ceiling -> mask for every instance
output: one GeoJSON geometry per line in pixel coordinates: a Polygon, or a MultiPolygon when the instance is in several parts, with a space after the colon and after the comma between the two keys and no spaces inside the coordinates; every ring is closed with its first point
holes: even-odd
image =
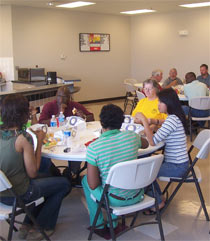
{"type": "MultiPolygon", "coordinates": [[[[140,9],[153,9],[160,13],[176,11],[187,11],[188,9],[180,7],[177,5],[188,3],[194,3],[208,1],[206,0],[151,0],[81,0],[86,1],[95,2],[96,4],[94,5],[72,9],[64,9],[67,11],[75,11],[95,13],[106,14],[114,14],[119,15],[121,11],[126,11],[140,9]]],[[[67,0],[0,0],[0,5],[4,5],[25,6],[44,8],[55,9],[61,9],[54,7],[57,5],[70,2],[74,2],[75,1],[67,0]],[[46,5],[50,2],[53,2],[54,6],[50,6],[46,5]]]]}

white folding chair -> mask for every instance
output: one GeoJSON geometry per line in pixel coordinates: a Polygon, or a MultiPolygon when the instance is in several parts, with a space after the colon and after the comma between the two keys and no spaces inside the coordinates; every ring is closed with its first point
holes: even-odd
{"type": "Polygon", "coordinates": [[[132,85],[134,84],[128,83],[124,83],[125,88],[126,92],[126,94],[124,104],[124,112],[125,114],[128,105],[132,106],[131,107],[131,109],[130,114],[131,114],[135,106],[136,102],[136,94],[135,90],[136,91],[134,86],[132,85]]]}
{"type": "Polygon", "coordinates": [[[189,156],[190,163],[188,168],[186,172],[182,178],[172,177],[168,177],[160,176],[159,179],[161,181],[168,182],[168,183],[162,193],[163,195],[168,192],[168,189],[170,185],[174,182],[178,183],[178,184],[166,202],[165,207],[161,210],[161,214],[165,211],[184,182],[185,183],[195,183],[196,188],[199,196],[202,207],[207,221],[210,221],[209,218],[202,192],[199,184],[202,180],[201,172],[200,171],[199,167],[194,165],[197,163],[198,159],[203,159],[207,158],[210,151],[210,130],[202,130],[198,135],[191,146],[188,152],[189,156]],[[195,146],[199,151],[193,161],[192,162],[191,153],[195,146]]]}
{"type": "Polygon", "coordinates": [[[16,220],[15,221],[15,217],[23,213],[24,213],[30,218],[33,223],[38,229],[46,240],[50,240],[49,238],[44,231],[38,224],[33,216],[30,211],[30,209],[34,208],[34,207],[39,205],[44,202],[44,198],[42,197],[32,202],[25,205],[21,199],[14,191],[10,182],[3,172],[0,169],[0,192],[2,192],[6,190],[9,190],[14,198],[13,204],[12,206],[8,205],[6,205],[0,202],[0,220],[4,220],[8,222],[9,223],[9,227],[8,236],[7,240],[12,240],[12,238],[13,230],[18,231],[14,224],[14,223],[18,223],[21,224],[23,223],[16,220]]]}
{"type": "Polygon", "coordinates": [[[145,98],[145,95],[141,92],[137,90],[136,89],[136,94],[139,102],[140,100],[145,98]]]}
{"type": "Polygon", "coordinates": [[[110,233],[112,240],[116,240],[116,237],[129,230],[138,226],[150,224],[158,223],[160,232],[161,240],[164,240],[164,236],[160,214],[157,199],[156,191],[153,183],[156,178],[163,160],[163,154],[157,155],[145,158],[119,163],[115,165],[110,169],[103,192],[102,196],[98,204],[98,208],[95,216],[94,221],[89,234],[88,240],[91,240],[94,229],[98,227],[96,224],[101,208],[105,208],[107,215],[110,229],[110,233]],[[155,198],[144,195],[144,199],[140,202],[129,206],[118,207],[109,205],[108,192],[110,186],[122,189],[139,189],[144,188],[150,185],[152,184],[153,193],[155,198]],[[122,232],[115,236],[112,222],[111,213],[115,214],[115,215],[124,217],[125,214],[135,213],[131,222],[128,228],[122,232]],[[139,211],[146,209],[150,207],[155,204],[157,212],[157,221],[153,222],[142,223],[134,226],[137,216],[139,211]]]}
{"type": "Polygon", "coordinates": [[[190,132],[190,139],[192,142],[192,121],[208,121],[208,127],[209,129],[210,115],[210,98],[209,96],[205,96],[203,97],[199,97],[193,98],[189,100],[189,115],[188,113],[190,132]],[[193,107],[193,109],[202,110],[208,110],[208,116],[204,117],[193,117],[191,113],[193,107]]]}

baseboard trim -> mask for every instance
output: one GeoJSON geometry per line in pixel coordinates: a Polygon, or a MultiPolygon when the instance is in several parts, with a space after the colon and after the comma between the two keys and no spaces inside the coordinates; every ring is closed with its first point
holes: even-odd
{"type": "Polygon", "coordinates": [[[84,104],[96,103],[100,102],[111,101],[116,100],[125,99],[125,96],[121,96],[117,97],[108,98],[100,99],[93,100],[83,101],[79,101],[79,103],[84,104]]]}

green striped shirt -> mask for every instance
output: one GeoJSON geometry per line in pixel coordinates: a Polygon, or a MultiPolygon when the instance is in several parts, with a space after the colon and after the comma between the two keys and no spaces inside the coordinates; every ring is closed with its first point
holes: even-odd
{"type": "MultiPolygon", "coordinates": [[[[141,146],[141,137],[134,132],[128,131],[120,131],[116,129],[114,130],[110,130],[103,133],[100,138],[95,141],[88,146],[86,160],[90,164],[98,167],[100,174],[102,185],[104,187],[110,168],[114,165],[118,163],[136,159],[138,154],[138,150],[141,146]]],[[[108,192],[124,198],[134,197],[139,191],[139,189],[127,190],[111,187],[108,192]]],[[[143,189],[142,194],[143,196],[143,189]]]]}

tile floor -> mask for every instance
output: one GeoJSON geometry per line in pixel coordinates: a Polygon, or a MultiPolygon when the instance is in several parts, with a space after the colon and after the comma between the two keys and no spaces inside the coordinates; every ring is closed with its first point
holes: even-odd
{"type": "MultiPolygon", "coordinates": [[[[202,210],[200,210],[200,203],[194,184],[185,184],[181,189],[162,217],[163,227],[165,234],[165,239],[172,241],[178,240],[185,241],[205,241],[210,240],[210,223],[206,222],[204,214],[202,210]]],[[[69,196],[64,200],[60,212],[55,234],[50,238],[53,240],[87,240],[88,234],[89,219],[84,196],[82,189],[73,189],[69,196]]],[[[149,226],[143,226],[130,231],[118,238],[118,240],[159,240],[159,233],[156,226],[149,226]]],[[[203,160],[199,160],[198,165],[202,174],[202,179],[201,186],[209,214],[210,214],[210,158],[203,160]]],[[[89,104],[85,106],[94,113],[96,121],[98,117],[101,108],[105,103],[101,102],[96,104],[89,104]]],[[[8,226],[5,222],[0,222],[0,235],[6,237],[8,226]]],[[[137,221],[139,222],[152,219],[152,216],[145,216],[140,214],[137,221]]],[[[123,107],[123,101],[113,101],[109,103],[113,103],[123,107]]],[[[93,234],[93,240],[103,240],[98,236],[93,234]]],[[[17,240],[17,236],[15,233],[13,240],[17,240]]],[[[59,161],[60,165],[66,162],[59,161]]],[[[188,140],[189,147],[191,143],[188,140]]]]}

